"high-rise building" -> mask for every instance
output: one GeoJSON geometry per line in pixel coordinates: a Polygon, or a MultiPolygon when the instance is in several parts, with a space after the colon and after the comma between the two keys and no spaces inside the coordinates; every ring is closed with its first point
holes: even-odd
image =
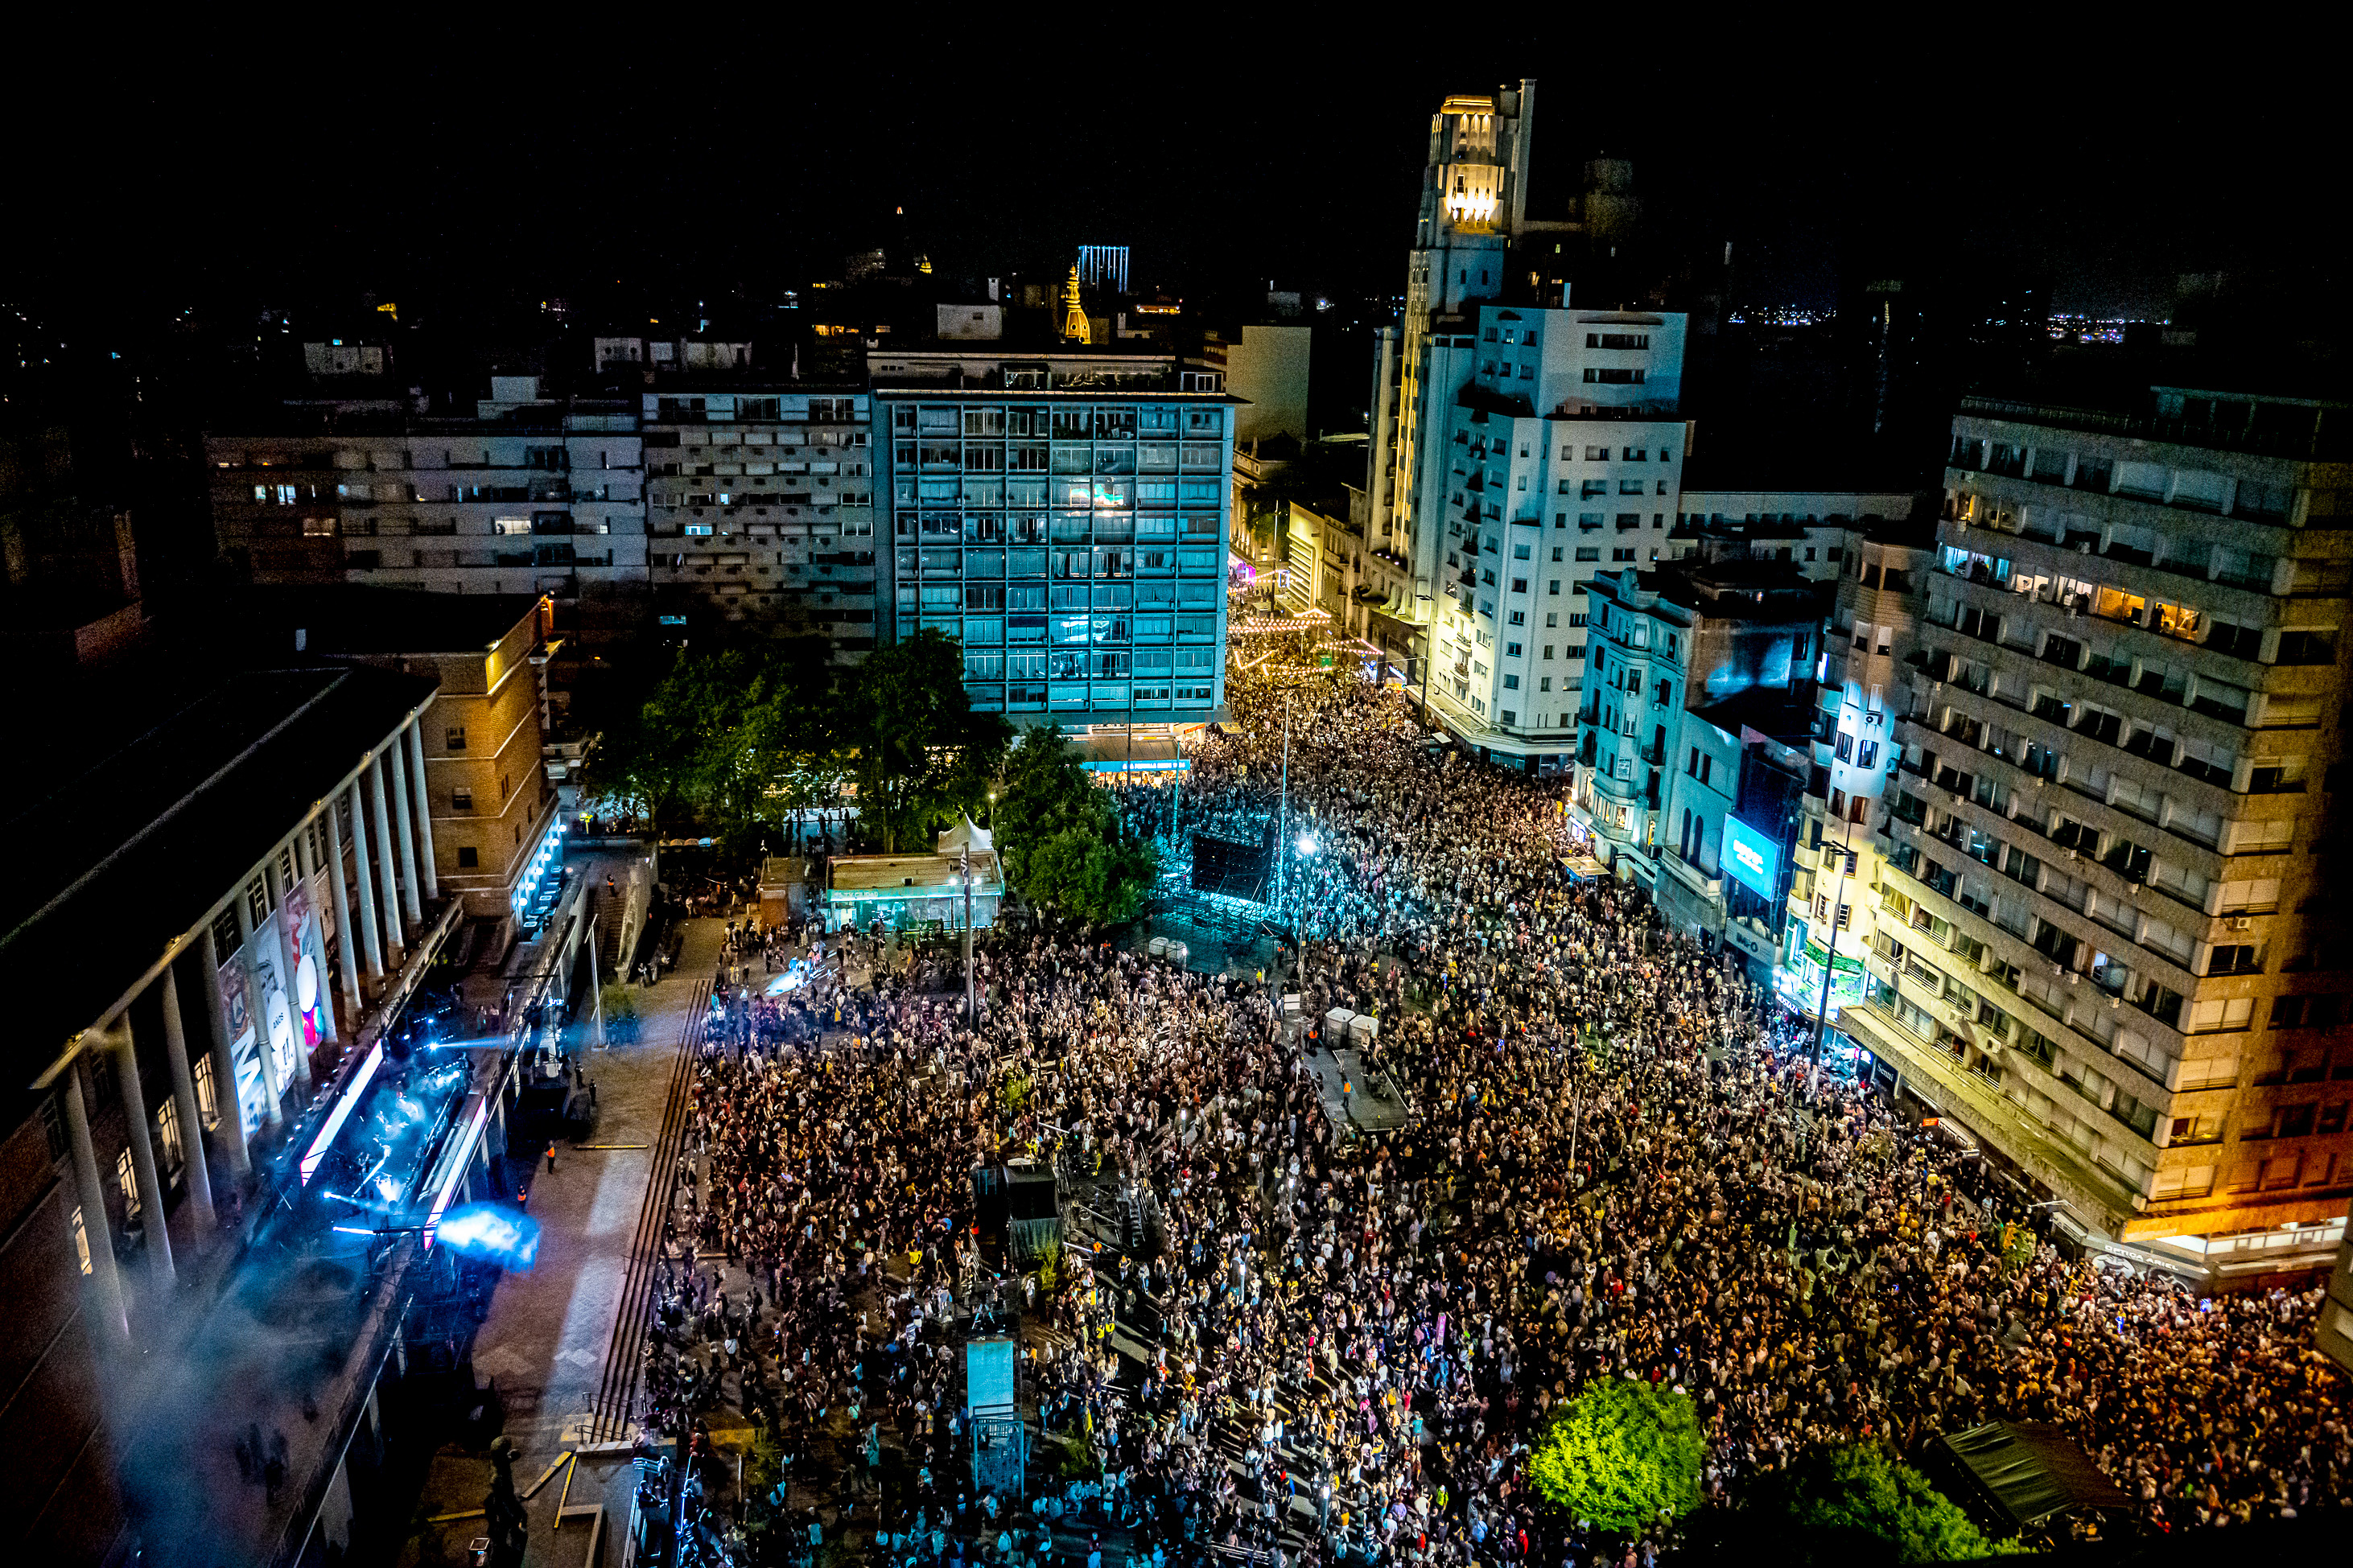
{"type": "Polygon", "coordinates": [[[472,418],[431,417],[393,411],[343,413],[322,423],[315,413],[290,409],[260,430],[207,435],[216,543],[256,584],[317,584],[343,582],[445,593],[544,595],[586,630],[637,621],[648,572],[638,412],[630,405],[543,397],[536,377],[499,377],[472,418]]]}
{"type": "Polygon", "coordinates": [[[873,646],[876,608],[875,509],[870,395],[860,386],[821,387],[801,383],[694,384],[643,394],[647,520],[653,604],[658,627],[672,637],[718,630],[741,635],[829,637],[836,661],[852,662],[873,646]]]}
{"type": "Polygon", "coordinates": [[[1379,596],[1375,641],[1388,642],[1409,630],[1417,640],[1390,657],[1417,656],[1430,713],[1488,759],[1544,773],[1567,766],[1575,751],[1577,694],[1582,687],[1588,585],[1598,573],[1658,562],[1680,504],[1680,475],[1690,430],[1678,414],[1684,318],[1672,313],[1525,309],[1481,303],[1423,345],[1419,382],[1428,394],[1407,527],[1383,537],[1368,496],[1367,586],[1379,596]],[[1425,622],[1413,624],[1422,594],[1435,593],[1425,622]]]}
{"type": "MultiPolygon", "coordinates": [[[[1419,467],[1430,409],[1429,355],[1439,319],[1460,312],[1472,301],[1495,299],[1502,289],[1509,245],[1524,216],[1535,82],[1527,79],[1490,95],[1450,95],[1433,115],[1401,322],[1379,334],[1371,415],[1372,457],[1368,479],[1368,525],[1377,546],[1391,554],[1407,581],[1392,597],[1392,622],[1408,655],[1426,663],[1431,652],[1429,632],[1437,590],[1435,569],[1424,569],[1423,531],[1417,528],[1419,467]]],[[[1435,395],[1440,401],[1451,396],[1451,385],[1435,395]]]]}
{"type": "Polygon", "coordinates": [[[1906,667],[1901,663],[1916,646],[1919,601],[1915,595],[1933,553],[1933,527],[1901,514],[1854,519],[1835,567],[1835,601],[1827,630],[1811,749],[1815,782],[1801,801],[1804,834],[1792,853],[1796,865],[1788,905],[1803,937],[1788,944],[1773,981],[1786,1006],[1812,1018],[1827,1005],[1832,1020],[1864,998],[1866,957],[1877,941],[1880,923],[1895,920],[1880,901],[1863,894],[1881,882],[1878,838],[1870,829],[1898,760],[1893,716],[1901,710],[1906,667]]]}
{"type": "MultiPolygon", "coordinates": [[[[2084,1235],[2151,1247],[2221,1278],[2333,1247],[2353,1184],[2353,1051],[2338,1027],[2353,989],[2335,896],[2343,843],[2344,616],[2353,585],[2353,469],[2332,441],[2340,412],[2306,402],[2159,388],[2126,411],[1967,399],[1953,422],[1944,510],[1909,683],[1888,741],[1902,752],[1880,825],[1880,912],[1866,999],[1841,1018],[1884,1084],[1901,1088],[2021,1175],[2049,1190],[2084,1235]]],[[[1883,618],[1856,598],[1855,626],[1883,618]]]]}
{"type": "Polygon", "coordinates": [[[899,641],[934,626],[963,642],[967,689],[976,708],[1080,726],[1201,723],[1219,713],[1223,701],[1227,552],[1234,404],[1216,373],[1166,354],[1091,351],[1022,355],[976,344],[968,351],[919,350],[872,358],[879,492],[888,497],[892,539],[881,554],[881,636],[899,641]]]}

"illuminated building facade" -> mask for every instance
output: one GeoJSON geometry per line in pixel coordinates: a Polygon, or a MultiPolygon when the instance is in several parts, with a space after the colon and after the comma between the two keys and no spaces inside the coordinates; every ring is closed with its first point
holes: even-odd
{"type": "Polygon", "coordinates": [[[689,637],[700,630],[754,630],[779,637],[825,635],[837,659],[851,663],[874,646],[876,616],[875,497],[870,396],[861,387],[700,383],[644,394],[648,521],[657,626],[669,637],[689,637]]]}
{"type": "Polygon", "coordinates": [[[1810,1018],[1822,1008],[1826,978],[1831,1019],[1862,1001],[1869,984],[1866,961],[1879,943],[1881,923],[1895,924],[1894,915],[1865,890],[1881,884],[1879,837],[1873,830],[1885,790],[1900,762],[1893,733],[1917,637],[1920,588],[1932,558],[1933,529],[1899,517],[1857,521],[1839,552],[1834,605],[1826,635],[1811,751],[1815,782],[1800,803],[1805,820],[1789,894],[1789,910],[1802,931],[1802,941],[1791,941],[1774,981],[1786,1005],[1810,1018]]]}
{"type": "Polygon", "coordinates": [[[1409,616],[1425,582],[1438,590],[1429,624],[1429,708],[1450,730],[1491,760],[1545,773],[1573,766],[1591,581],[1600,573],[1656,564],[1680,506],[1681,473],[1691,431],[1678,414],[1685,317],[1676,313],[1535,310],[1479,304],[1453,335],[1430,338],[1425,355],[1429,397],[1407,557],[1382,542],[1373,523],[1366,576],[1381,614],[1395,622],[1409,616]]]}
{"type": "Polygon", "coordinates": [[[1103,246],[1083,245],[1077,248],[1077,274],[1080,281],[1088,288],[1104,289],[1114,294],[1124,295],[1129,291],[1129,247],[1125,246],[1103,246]]]}
{"type": "Polygon", "coordinates": [[[313,413],[290,408],[266,431],[209,434],[206,442],[217,546],[258,584],[353,584],[446,593],[545,595],[591,635],[632,625],[642,607],[648,568],[638,412],[632,405],[543,398],[536,377],[500,377],[472,419],[432,418],[370,406],[337,413],[329,426],[313,413]]]}
{"type": "Polygon", "coordinates": [[[1474,301],[1493,300],[1502,293],[1511,238],[1524,219],[1535,83],[1526,80],[1490,95],[1450,95],[1432,117],[1402,322],[1379,335],[1371,414],[1372,453],[1368,479],[1368,525],[1373,542],[1394,569],[1388,617],[1412,656],[1427,660],[1434,651],[1430,629],[1437,596],[1434,540],[1421,524],[1421,470],[1435,405],[1442,408],[1460,384],[1458,366],[1431,361],[1435,338],[1474,301]]]}
{"type": "MultiPolygon", "coordinates": [[[[247,673],[152,711],[98,710],[83,754],[104,759],[19,816],[0,964],[11,999],[16,1092],[0,1163],[0,1268],[16,1394],[0,1417],[0,1444],[19,1504],[9,1527],[26,1562],[96,1564],[134,1555],[132,1494],[142,1517],[218,1483],[174,1462],[159,1482],[153,1458],[184,1441],[182,1423],[216,1420],[219,1448],[248,1416],[291,1433],[285,1486],[254,1507],[267,1537],[218,1541],[218,1561],[276,1561],[285,1534],[299,1547],[323,1517],[330,1537],[349,1545],[350,1490],[344,1469],[377,1454],[367,1398],[401,1315],[360,1317],[306,1424],[285,1387],[202,1382],[214,1368],[252,1368],[255,1308],[239,1289],[195,1289],[273,1213],[280,1168],[323,1110],[323,1089],[365,1049],[458,921],[434,877],[431,826],[416,808],[420,727],[434,717],[435,682],[387,670],[329,666],[247,673]],[[143,1429],[119,1446],[101,1412],[138,1410],[143,1429]],[[209,1336],[216,1328],[244,1338],[231,1355],[209,1336]]],[[[304,1367],[289,1388],[319,1375],[316,1340],[296,1340],[286,1353],[304,1367]]]]}
{"type": "Polygon", "coordinates": [[[934,626],[963,642],[967,689],[976,708],[1072,725],[1201,723],[1222,710],[1227,557],[1234,405],[1216,374],[1163,354],[957,353],[944,350],[878,356],[873,365],[881,492],[888,496],[892,536],[881,556],[887,637],[900,640],[934,626]]]}
{"type": "Polygon", "coordinates": [[[1968,399],[1953,422],[1944,511],[1891,742],[1902,753],[1876,823],[1883,869],[1868,997],[1840,1020],[1883,1076],[2062,1199],[2068,1224],[2204,1266],[2216,1279],[2327,1256],[2353,1191],[2353,1051],[2339,1027],[2352,994],[2338,884],[2346,609],[2353,595],[2353,554],[2345,544],[2353,469],[2330,444],[2339,411],[2298,402],[2155,387],[2137,408],[2091,410],[1968,399]]]}
{"type": "Polygon", "coordinates": [[[1617,876],[1650,890],[1663,917],[1686,933],[1718,935],[1748,957],[1760,982],[1778,962],[1799,817],[1798,799],[1809,784],[1808,736],[1827,585],[1810,584],[1780,563],[1741,560],[1604,573],[1591,583],[1588,679],[1577,721],[1578,769],[1570,810],[1589,851],[1617,876]]]}

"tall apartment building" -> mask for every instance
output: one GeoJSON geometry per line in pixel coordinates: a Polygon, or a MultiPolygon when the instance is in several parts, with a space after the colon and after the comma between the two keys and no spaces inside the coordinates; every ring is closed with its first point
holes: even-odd
{"type": "Polygon", "coordinates": [[[875,488],[869,395],[862,388],[798,384],[721,386],[697,384],[643,394],[647,515],[652,592],[657,625],[676,636],[727,628],[785,636],[818,634],[829,637],[837,661],[853,660],[874,646],[876,617],[875,488]]]}
{"type": "MultiPolygon", "coordinates": [[[[2328,460],[2339,409],[2161,387],[2134,414],[1968,399],[1954,422],[1945,508],[1908,690],[1890,738],[1903,752],[1879,828],[1881,911],[1868,998],[1841,1023],[1894,1081],[2055,1194],[2085,1231],[2156,1247],[2226,1276],[2334,1239],[2353,1185],[2353,1046],[2339,1030],[2353,990],[2333,888],[2343,840],[2344,623],[2353,573],[2353,464],[2328,460]]],[[[1854,628],[1884,614],[1855,598],[1854,628]]],[[[1874,631],[1866,675],[1884,680],[1874,631]]]]}
{"type": "Polygon", "coordinates": [[[345,413],[319,426],[306,411],[256,432],[207,434],[216,542],[257,584],[315,584],[342,582],[446,593],[545,595],[586,629],[633,619],[648,570],[638,413],[631,405],[543,398],[536,377],[495,377],[474,418],[435,418],[395,413],[345,413]]]}
{"type": "Polygon", "coordinates": [[[1545,773],[1566,767],[1573,758],[1590,582],[1599,573],[1657,563],[1680,505],[1680,476],[1691,430],[1677,414],[1685,318],[1667,313],[1522,309],[1477,305],[1450,335],[1430,337],[1424,354],[1427,408],[1407,541],[1382,541],[1373,522],[1366,580],[1391,621],[1404,623],[1427,584],[1438,591],[1427,628],[1429,707],[1446,726],[1487,759],[1545,773]]]}
{"type": "Polygon", "coordinates": [[[1831,615],[1827,627],[1811,747],[1814,777],[1820,782],[1800,802],[1805,829],[1796,847],[1789,909],[1803,940],[1790,942],[1774,978],[1781,1001],[1802,1016],[1814,1017],[1827,1004],[1832,1018],[1865,998],[1867,960],[1887,910],[1863,892],[1881,882],[1879,840],[1871,826],[1901,754],[1894,732],[1894,715],[1902,711],[1908,668],[1901,663],[1917,646],[1919,590],[1935,549],[1933,529],[1900,515],[1858,520],[1840,552],[1831,615]]]}
{"type": "Polygon", "coordinates": [[[877,356],[872,363],[880,491],[889,497],[892,538],[882,554],[882,636],[900,641],[934,626],[963,642],[967,689],[976,708],[1080,725],[1199,724],[1223,708],[1227,553],[1234,405],[1215,372],[1187,366],[1167,353],[1061,353],[1025,355],[977,345],[877,356]]]}
{"type": "Polygon", "coordinates": [[[1376,546],[1390,556],[1403,583],[1390,595],[1388,632],[1409,656],[1426,662],[1432,653],[1430,627],[1436,605],[1436,570],[1427,568],[1426,531],[1418,527],[1420,472],[1432,401],[1450,401],[1456,387],[1451,381],[1432,395],[1431,340],[1474,301],[1495,299],[1503,290],[1510,244],[1524,222],[1535,83],[1531,79],[1489,95],[1450,95],[1432,117],[1403,314],[1399,326],[1378,334],[1371,415],[1372,454],[1368,477],[1368,529],[1376,546]]]}

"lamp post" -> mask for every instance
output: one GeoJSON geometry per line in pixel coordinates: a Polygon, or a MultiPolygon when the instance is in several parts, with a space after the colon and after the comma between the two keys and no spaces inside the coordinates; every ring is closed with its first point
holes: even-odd
{"type": "Polygon", "coordinates": [[[977,1020],[973,957],[973,910],[971,852],[968,842],[960,853],[960,878],[963,887],[965,911],[963,943],[963,958],[966,996],[966,1018],[976,1026],[977,1020]]]}

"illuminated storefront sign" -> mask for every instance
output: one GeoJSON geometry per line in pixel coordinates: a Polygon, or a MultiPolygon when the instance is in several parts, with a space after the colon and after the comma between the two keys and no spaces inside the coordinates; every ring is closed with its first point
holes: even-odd
{"type": "Polygon", "coordinates": [[[1755,892],[1770,900],[1778,893],[1779,849],[1771,839],[1730,815],[1725,816],[1723,866],[1730,875],[1755,892]]]}

